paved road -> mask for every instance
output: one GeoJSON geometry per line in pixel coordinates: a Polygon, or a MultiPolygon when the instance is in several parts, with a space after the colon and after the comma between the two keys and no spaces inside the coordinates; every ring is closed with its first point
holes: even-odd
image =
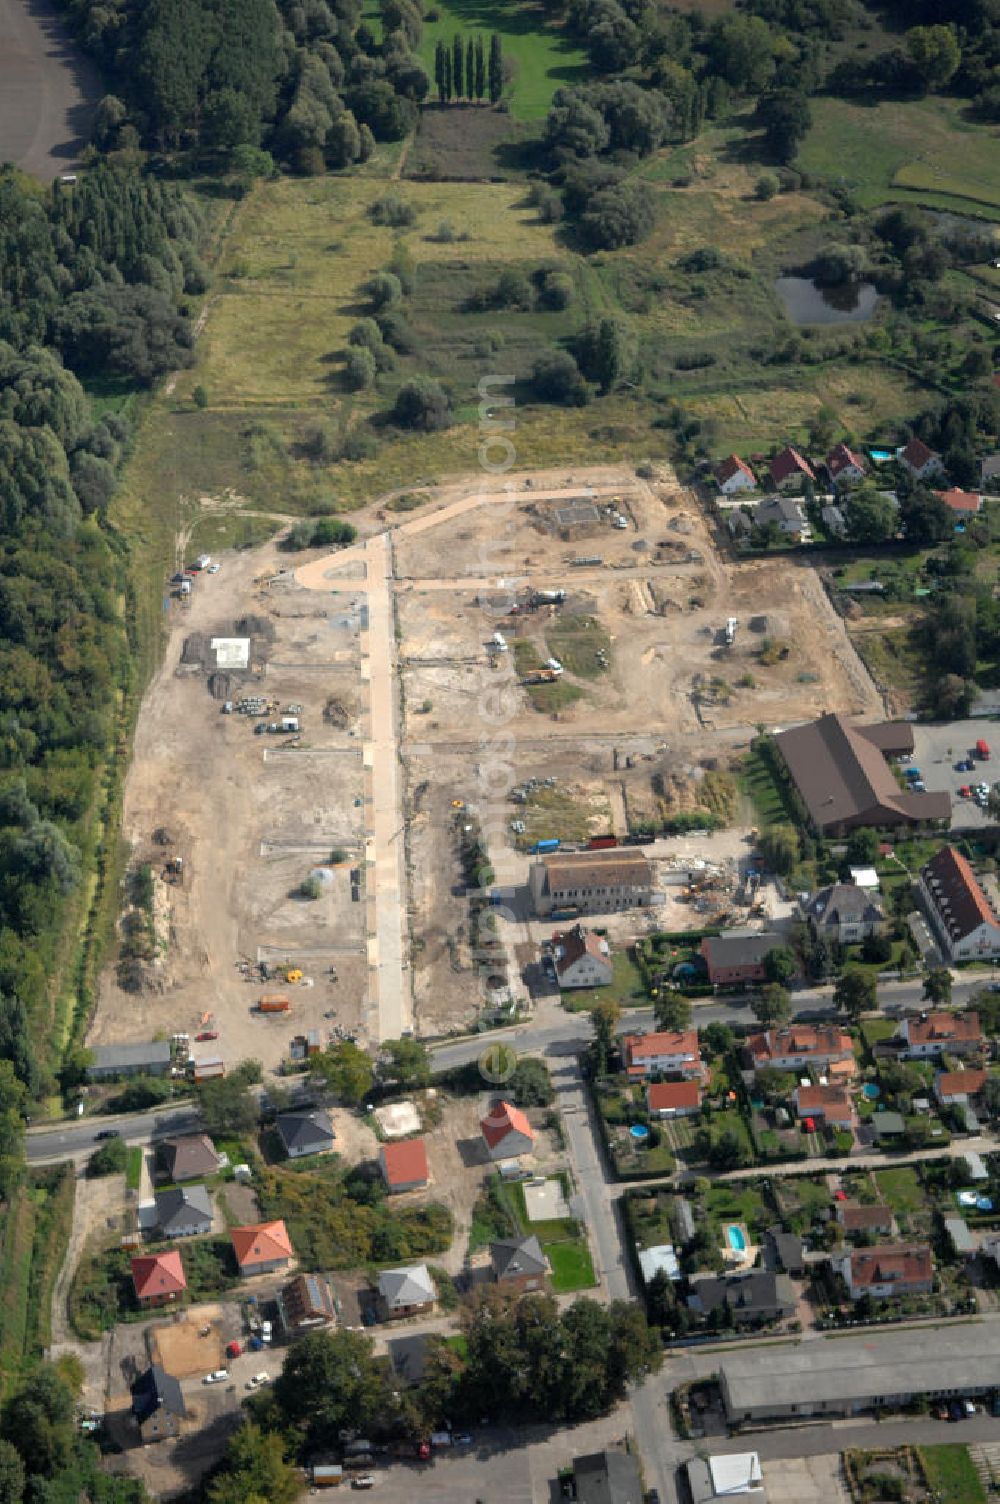
{"type": "Polygon", "coordinates": [[[96,104],[103,92],[96,69],[71,41],[54,0],[0,0],[0,162],[11,162],[47,183],[75,167],[80,153],[89,138],[96,104]]]}
{"type": "Polygon", "coordinates": [[[36,1164],[89,1155],[99,1143],[101,1132],[112,1128],[130,1143],[146,1144],[174,1134],[197,1130],[200,1125],[199,1115],[193,1107],[182,1107],[174,1110],[111,1116],[68,1122],[58,1128],[30,1130],[26,1141],[26,1156],[29,1163],[36,1164]]]}

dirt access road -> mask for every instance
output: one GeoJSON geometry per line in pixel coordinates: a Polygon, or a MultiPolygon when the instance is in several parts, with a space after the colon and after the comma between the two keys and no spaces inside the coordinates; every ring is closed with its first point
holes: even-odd
{"type": "Polygon", "coordinates": [[[0,0],[0,161],[10,162],[46,183],[73,169],[90,134],[96,105],[103,92],[96,70],[72,41],[54,0],[0,0]]]}

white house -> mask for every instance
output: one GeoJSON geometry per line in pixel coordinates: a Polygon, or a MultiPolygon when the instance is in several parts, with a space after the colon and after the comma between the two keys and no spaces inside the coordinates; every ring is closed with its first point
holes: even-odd
{"type": "Polygon", "coordinates": [[[896,459],[914,478],[922,480],[941,473],[944,467],[939,455],[918,438],[913,438],[904,446],[896,451],[896,459]]]}
{"type": "Polygon", "coordinates": [[[751,491],[756,489],[757,483],[755,475],[748,465],[737,455],[732,454],[718,464],[715,470],[715,476],[720,492],[726,495],[733,495],[743,491],[751,491]]]}
{"type": "Polygon", "coordinates": [[[1000,918],[967,860],[956,848],[950,846],[940,849],[921,871],[917,886],[927,918],[946,957],[952,963],[976,959],[988,959],[1000,956],[1000,918]]]}
{"type": "Polygon", "coordinates": [[[595,987],[609,985],[613,978],[613,965],[607,939],[584,929],[582,925],[577,924],[570,930],[553,934],[551,952],[559,987],[567,989],[595,987]]]}
{"type": "Polygon", "coordinates": [[[865,478],[866,466],[863,458],[844,443],[839,443],[833,447],[826,458],[825,464],[831,480],[837,486],[857,484],[865,478]]]}
{"type": "Polygon", "coordinates": [[[645,1034],[629,1034],[622,1037],[622,1053],[628,1076],[633,1079],[644,1079],[653,1074],[660,1074],[688,1079],[701,1079],[703,1074],[697,1028],[679,1031],[662,1031],[645,1034]]]}
{"type": "Polygon", "coordinates": [[[900,1053],[903,1059],[935,1059],[944,1053],[959,1056],[978,1054],[985,1047],[978,1014],[974,1011],[958,1013],[941,1010],[935,1010],[918,1017],[905,1017],[900,1024],[899,1035],[905,1042],[906,1047],[900,1053]]]}

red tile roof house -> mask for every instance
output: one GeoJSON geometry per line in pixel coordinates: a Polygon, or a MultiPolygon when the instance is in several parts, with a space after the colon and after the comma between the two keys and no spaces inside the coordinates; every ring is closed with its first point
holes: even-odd
{"type": "Polygon", "coordinates": [[[525,1113],[508,1102],[500,1101],[493,1106],[487,1116],[481,1120],[481,1131],[491,1160],[500,1160],[519,1157],[531,1152],[534,1146],[535,1136],[525,1113]]]}
{"type": "Polygon", "coordinates": [[[429,1171],[426,1149],[423,1139],[418,1138],[381,1145],[378,1154],[379,1165],[389,1193],[400,1193],[427,1187],[429,1171]]]}
{"type": "Polygon", "coordinates": [[[646,1091],[648,1109],[651,1116],[666,1119],[697,1115],[701,1109],[701,1085],[697,1080],[685,1081],[662,1082],[648,1085],[646,1091]]]}
{"type": "Polygon", "coordinates": [[[987,1072],[982,1069],[961,1069],[954,1071],[937,1073],[934,1083],[934,1093],[941,1106],[968,1106],[981,1092],[987,1079],[987,1072]]]}
{"type": "Polygon", "coordinates": [[[943,468],[940,456],[918,438],[914,438],[896,452],[897,461],[915,478],[922,479],[941,472],[943,468]]]}
{"type": "Polygon", "coordinates": [[[852,1300],[856,1301],[866,1296],[877,1300],[916,1294],[930,1293],[933,1287],[933,1267],[929,1246],[922,1244],[887,1244],[869,1248],[857,1248],[831,1260],[832,1266],[844,1279],[852,1300]]]}
{"type": "Polygon", "coordinates": [[[1000,957],[1000,919],[966,857],[955,848],[942,847],[920,872],[917,887],[924,910],[939,943],[950,962],[1000,957]]]}
{"type": "Polygon", "coordinates": [[[756,489],[757,482],[754,473],[746,463],[733,453],[715,467],[715,477],[720,491],[727,496],[743,491],[756,489]]]}
{"type": "Polygon", "coordinates": [[[944,1052],[961,1056],[980,1053],[985,1047],[978,1014],[974,1011],[959,1013],[934,1011],[918,1018],[905,1018],[899,1027],[899,1036],[907,1043],[899,1056],[904,1059],[924,1059],[938,1057],[944,1052]]]}
{"type": "Polygon", "coordinates": [[[811,1066],[822,1070],[842,1061],[846,1073],[853,1074],[855,1065],[851,1036],[834,1026],[816,1026],[794,1025],[782,1029],[765,1031],[748,1037],[746,1044],[755,1072],[770,1068],[798,1071],[811,1066]]]}
{"type": "Polygon", "coordinates": [[[699,1049],[697,1028],[681,1031],[664,1031],[623,1036],[621,1042],[622,1054],[627,1074],[632,1080],[643,1080],[654,1074],[660,1074],[698,1080],[702,1079],[704,1072],[699,1049]]]}
{"type": "Polygon", "coordinates": [[[849,1091],[844,1087],[827,1085],[798,1086],[793,1095],[798,1119],[810,1117],[823,1121],[829,1126],[851,1130],[855,1122],[855,1114],[849,1091]]]}
{"type": "Polygon", "coordinates": [[[175,1249],[158,1254],[138,1256],[131,1259],[131,1271],[136,1297],[142,1307],[158,1307],[176,1302],[184,1293],[187,1288],[180,1252],[175,1249]]]}
{"type": "Polygon", "coordinates": [[[946,489],[935,493],[953,512],[964,516],[977,514],[981,511],[983,504],[983,496],[978,493],[965,491],[960,488],[946,489]]]}
{"type": "Polygon", "coordinates": [[[863,458],[842,442],[832,448],[825,460],[826,468],[832,482],[836,485],[855,485],[864,479],[866,472],[866,466],[863,458]]]}
{"type": "Polygon", "coordinates": [[[287,1268],[294,1255],[294,1251],[284,1223],[280,1220],[232,1228],[230,1234],[234,1251],[241,1274],[249,1276],[273,1272],[287,1268]]]}
{"type": "Polygon", "coordinates": [[[777,454],[770,462],[769,471],[771,479],[777,490],[789,489],[806,481],[815,482],[815,474],[808,462],[792,447],[788,446],[777,454]]]}

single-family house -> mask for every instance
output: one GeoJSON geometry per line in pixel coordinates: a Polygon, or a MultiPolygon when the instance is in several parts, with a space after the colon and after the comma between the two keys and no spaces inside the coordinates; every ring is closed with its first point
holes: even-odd
{"type": "Polygon", "coordinates": [[[920,871],[917,886],[923,909],[943,953],[950,962],[1000,957],[1000,917],[966,857],[951,845],[940,849],[920,871]]]}
{"type": "Polygon", "coordinates": [[[753,530],[753,520],[743,508],[737,507],[726,511],[726,525],[733,540],[741,545],[747,543],[753,530]]]}
{"type": "Polygon", "coordinates": [[[648,1288],[653,1279],[662,1272],[671,1282],[679,1282],[682,1277],[680,1262],[673,1244],[659,1244],[643,1249],[637,1249],[637,1255],[644,1286],[648,1288]]]}
{"type": "Polygon", "coordinates": [[[287,1268],[295,1254],[284,1221],[276,1220],[267,1222],[231,1228],[230,1235],[235,1255],[241,1274],[246,1276],[269,1273],[287,1268]]]}
{"type": "Polygon", "coordinates": [[[880,1147],[886,1144],[890,1145],[903,1139],[906,1131],[906,1122],[901,1112],[879,1108],[870,1120],[870,1125],[876,1141],[880,1147]]]}
{"type": "Polygon", "coordinates": [[[715,466],[715,476],[720,492],[728,496],[744,491],[756,490],[757,482],[753,470],[737,455],[732,454],[715,466]]]}
{"type": "Polygon", "coordinates": [[[853,1076],[855,1063],[851,1036],[834,1025],[812,1025],[793,1024],[782,1028],[769,1030],[749,1036],[746,1045],[753,1069],[758,1072],[767,1068],[799,1072],[810,1067],[824,1071],[836,1064],[852,1067],[843,1074],[853,1076]]]}
{"type": "Polygon", "coordinates": [[[203,1235],[211,1230],[213,1214],[211,1198],[208,1189],[203,1185],[177,1186],[155,1194],[156,1224],[162,1238],[203,1235]]]}
{"type": "Polygon", "coordinates": [[[784,536],[795,540],[800,539],[808,533],[808,524],[800,501],[793,497],[778,494],[769,496],[759,504],[755,511],[754,522],[759,528],[766,528],[774,524],[784,536]]]}
{"type": "Polygon", "coordinates": [[[831,537],[842,538],[846,536],[847,528],[847,519],[841,507],[835,503],[826,503],[821,508],[821,520],[824,528],[831,537]]]}
{"type": "Polygon", "coordinates": [[[378,1291],[389,1317],[398,1318],[428,1311],[432,1308],[436,1299],[436,1288],[425,1264],[382,1271],[378,1277],[378,1291]]]}
{"type": "Polygon", "coordinates": [[[493,1277],[496,1282],[523,1291],[543,1290],[549,1271],[549,1264],[537,1236],[531,1235],[497,1240],[491,1243],[489,1251],[493,1277]]]}
{"type": "Polygon", "coordinates": [[[966,491],[958,487],[936,491],[936,495],[956,515],[959,520],[964,520],[979,513],[983,506],[983,496],[979,493],[966,491]]]}
{"type": "Polygon", "coordinates": [[[798,1235],[787,1231],[777,1225],[767,1230],[765,1241],[766,1266],[793,1276],[801,1275],[805,1268],[803,1239],[798,1235]]]}
{"type": "Polygon", "coordinates": [[[131,1274],[136,1297],[139,1305],[145,1308],[159,1307],[177,1302],[187,1289],[180,1251],[171,1249],[160,1253],[134,1256],[130,1262],[131,1274]]]}
{"type": "Polygon", "coordinates": [[[703,1070],[696,1028],[677,1031],[658,1031],[645,1034],[626,1034],[621,1039],[621,1051],[627,1075],[632,1079],[643,1080],[654,1074],[659,1074],[697,1080],[702,1078],[703,1070]]]}
{"type": "Polygon", "coordinates": [[[636,848],[611,848],[583,852],[544,854],[529,870],[528,884],[535,913],[542,918],[561,910],[582,914],[601,914],[648,906],[654,901],[653,868],[645,856],[636,848]]]}
{"type": "Polygon", "coordinates": [[[778,933],[739,928],[703,938],[700,947],[700,952],[705,961],[710,982],[716,987],[727,987],[755,985],[766,981],[766,958],[769,952],[783,943],[778,933]]]}
{"type": "Polygon", "coordinates": [[[429,1168],[425,1143],[422,1138],[415,1138],[380,1145],[378,1153],[379,1166],[388,1191],[393,1194],[426,1188],[429,1178],[429,1168]]]}
{"type": "Polygon", "coordinates": [[[321,1275],[310,1273],[299,1273],[279,1291],[276,1298],[280,1317],[285,1331],[291,1336],[317,1328],[330,1326],[336,1322],[336,1304],[331,1287],[321,1275]]]}
{"type": "Polygon", "coordinates": [[[880,1246],[853,1248],[831,1259],[832,1268],[844,1278],[851,1299],[857,1301],[866,1296],[875,1300],[930,1293],[933,1286],[933,1269],[930,1248],[925,1244],[885,1244],[880,1246]]]}
{"type": "Polygon", "coordinates": [[[789,489],[802,484],[806,481],[815,483],[816,478],[815,473],[806,459],[794,447],[788,446],[774,456],[769,467],[770,479],[777,490],[789,489]]]}
{"type": "Polygon", "coordinates": [[[321,1109],[312,1109],[278,1113],[276,1124],[277,1131],[289,1158],[296,1158],[325,1153],[333,1148],[335,1136],[329,1114],[321,1109]]]}
{"type": "Polygon", "coordinates": [[[171,1058],[170,1045],[166,1040],[93,1047],[92,1060],[87,1069],[88,1080],[95,1081],[130,1077],[137,1075],[163,1076],[169,1073],[171,1058]]]}
{"type": "Polygon", "coordinates": [[[849,1090],[843,1086],[819,1085],[798,1086],[793,1094],[797,1117],[801,1119],[812,1118],[838,1129],[851,1129],[855,1122],[854,1110],[849,1090]]]}
{"type": "Polygon", "coordinates": [[[564,989],[587,988],[609,985],[613,979],[612,959],[607,939],[592,932],[577,924],[569,930],[553,933],[550,951],[559,987],[564,989]]]}
{"type": "Polygon", "coordinates": [[[495,1103],[488,1114],[481,1121],[480,1128],[491,1160],[516,1159],[533,1151],[535,1134],[525,1113],[511,1103],[502,1100],[495,1103]]]}
{"type": "Polygon", "coordinates": [[[835,1203],[834,1215],[847,1237],[874,1234],[885,1234],[892,1235],[895,1231],[895,1223],[891,1207],[881,1202],[866,1204],[844,1201],[835,1203]]]}
{"type": "Polygon", "coordinates": [[[940,456],[918,438],[914,437],[905,445],[896,451],[896,459],[915,479],[922,480],[943,472],[943,466],[940,456]]]}
{"type": "Polygon", "coordinates": [[[863,457],[844,443],[837,443],[826,456],[825,465],[831,481],[835,486],[854,485],[863,481],[867,468],[863,457]]]}
{"type": "Polygon", "coordinates": [[[853,883],[836,883],[819,890],[800,903],[800,913],[816,937],[844,945],[859,943],[869,937],[880,936],[885,932],[887,925],[884,907],[880,897],[853,883]]]}
{"type": "Polygon", "coordinates": [[[181,1422],[187,1417],[180,1383],[177,1378],[169,1374],[158,1364],[153,1364],[134,1381],[131,1390],[131,1414],[138,1428],[142,1443],[146,1444],[177,1436],[180,1432],[181,1422]]]}
{"type": "Polygon", "coordinates": [[[965,1219],[961,1217],[943,1218],[943,1228],[954,1252],[961,1257],[970,1258],[975,1257],[979,1250],[978,1242],[971,1232],[965,1219]]]}
{"type": "Polygon", "coordinates": [[[758,1453],[745,1453],[693,1458],[684,1465],[692,1504],[722,1504],[726,1501],[736,1500],[748,1504],[768,1504],[758,1453]]]}
{"type": "Polygon", "coordinates": [[[986,1069],[964,1069],[938,1072],[934,1081],[934,1094],[941,1106],[952,1106],[965,1107],[974,1103],[981,1093],[987,1079],[986,1069]]]}
{"type": "Polygon", "coordinates": [[[160,1169],[170,1181],[177,1182],[213,1175],[218,1171],[221,1161],[210,1138],[205,1134],[190,1134],[161,1140],[156,1144],[156,1154],[160,1169]]]}
{"type": "Polygon", "coordinates": [[[651,1117],[669,1119],[697,1115],[701,1109],[701,1083],[697,1080],[681,1080],[649,1084],[646,1089],[647,1105],[651,1117]]]}
{"type": "Polygon", "coordinates": [[[575,1458],[573,1462],[574,1496],[578,1504],[642,1504],[643,1494],[641,1477],[637,1461],[631,1453],[614,1448],[605,1451],[575,1458]]]}
{"type": "Polygon", "coordinates": [[[736,1325],[753,1324],[782,1319],[793,1315],[796,1307],[796,1297],[788,1276],[761,1269],[754,1269],[741,1274],[695,1276],[689,1282],[688,1305],[690,1309],[706,1315],[716,1310],[729,1310],[736,1325]]]}
{"type": "Polygon", "coordinates": [[[960,1056],[976,1055],[983,1051],[985,1044],[978,1013],[973,1010],[966,1012],[953,1012],[942,1010],[934,1010],[919,1016],[906,1016],[901,1023],[897,1034],[905,1045],[899,1052],[902,1059],[920,1059],[937,1058],[943,1053],[960,1056]]]}

